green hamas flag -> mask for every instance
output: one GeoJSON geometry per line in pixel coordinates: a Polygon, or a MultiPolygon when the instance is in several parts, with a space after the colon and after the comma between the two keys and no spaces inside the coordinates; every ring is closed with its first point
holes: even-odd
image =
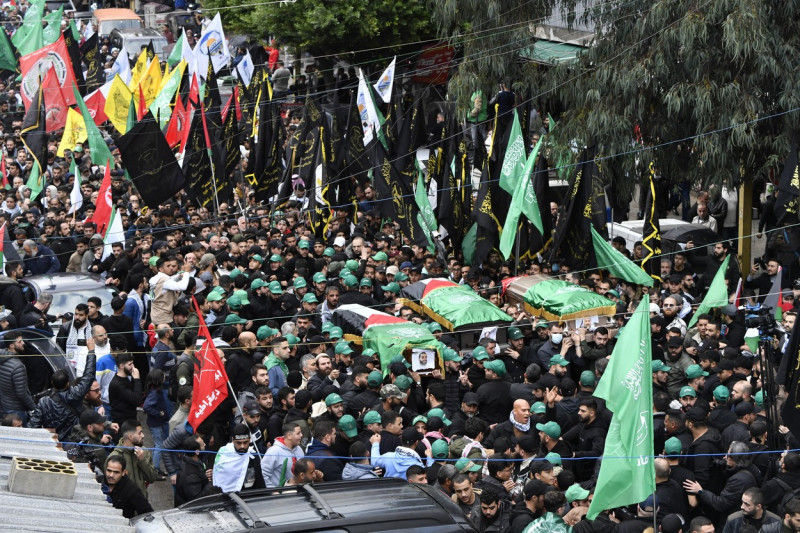
{"type": "Polygon", "coordinates": [[[587,516],[591,521],[604,510],[641,502],[655,492],[651,364],[652,360],[649,313],[649,295],[645,294],[631,319],[621,332],[606,371],[597,387],[594,395],[606,400],[608,408],[613,414],[605,443],[602,462],[594,495],[587,516]]]}
{"type": "Polygon", "coordinates": [[[23,56],[39,50],[43,45],[43,33],[42,20],[44,12],[45,0],[35,0],[28,8],[25,14],[21,27],[12,35],[11,40],[16,47],[20,55],[23,56]]]}
{"type": "Polygon", "coordinates": [[[451,286],[444,286],[431,290],[421,298],[420,303],[436,314],[441,316],[448,324],[441,323],[452,330],[465,325],[486,322],[509,322],[513,320],[510,316],[469,288],[462,285],[453,285],[451,286]]]}
{"type": "Polygon", "coordinates": [[[607,270],[615,277],[633,283],[649,287],[653,287],[653,278],[649,276],[646,272],[621,253],[615,249],[592,227],[591,229],[594,248],[598,268],[607,270]]]}
{"type": "Polygon", "coordinates": [[[701,315],[707,313],[710,309],[724,306],[728,304],[728,289],[725,278],[731,255],[728,254],[717,271],[702,302],[694,314],[692,319],[688,325],[689,328],[693,327],[701,315]]]}
{"type": "MultiPolygon", "coordinates": [[[[508,260],[517,232],[518,223],[522,212],[530,220],[540,233],[543,233],[543,225],[537,199],[530,176],[542,144],[542,139],[540,138],[521,171],[515,178],[513,190],[508,191],[512,196],[511,202],[500,241],[500,250],[504,257],[508,260]]],[[[514,128],[518,128],[518,120],[514,114],[514,128]]],[[[503,172],[501,172],[501,188],[503,185],[503,172]]],[[[509,151],[512,148],[509,142],[509,151]]],[[[505,171],[505,162],[502,169],[505,171]]],[[[505,158],[509,157],[508,151],[505,158]]]]}
{"type": "Polygon", "coordinates": [[[477,223],[473,223],[469,230],[466,233],[462,241],[462,248],[464,256],[464,264],[472,266],[476,247],[477,227],[477,223]]]}
{"type": "Polygon", "coordinates": [[[418,222],[420,226],[424,230],[430,244],[428,247],[429,252],[433,253],[435,248],[430,236],[433,232],[438,230],[438,224],[429,200],[422,172],[418,172],[418,176],[415,193],[415,201],[419,209],[418,218],[418,222]]]}
{"type": "Polygon", "coordinates": [[[525,144],[516,111],[513,116],[512,128],[509,137],[499,177],[499,184],[502,189],[513,195],[521,175],[527,166],[525,144]]]}
{"type": "Polygon", "coordinates": [[[61,34],[61,23],[63,15],[64,7],[63,4],[59,9],[50,13],[43,18],[43,22],[47,22],[47,26],[43,29],[43,42],[44,46],[54,43],[61,34]]]}
{"type": "Polygon", "coordinates": [[[12,46],[7,34],[1,31],[2,35],[0,35],[0,70],[7,70],[13,72],[17,71],[18,63],[12,46]]]}

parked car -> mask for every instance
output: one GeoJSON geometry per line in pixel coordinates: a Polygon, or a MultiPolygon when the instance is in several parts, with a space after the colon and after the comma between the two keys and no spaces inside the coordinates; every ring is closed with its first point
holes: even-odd
{"type": "Polygon", "coordinates": [[[108,8],[104,9],[98,9],[94,10],[92,18],[93,25],[99,37],[104,37],[109,35],[113,29],[137,29],[144,28],[143,19],[131,9],[123,8],[108,8]]]}
{"type": "MultiPolygon", "coordinates": [[[[112,298],[118,293],[118,289],[112,285],[106,285],[103,278],[94,274],[72,273],[53,273],[26,277],[21,280],[24,295],[29,302],[36,301],[42,292],[50,292],[53,296],[53,301],[48,314],[58,317],[66,313],[73,313],[77,304],[86,302],[88,298],[94,296],[99,297],[102,303],[100,312],[106,315],[113,313],[110,306],[112,298]]],[[[50,324],[55,332],[62,323],[57,320],[50,324]]]]}
{"type": "Polygon", "coordinates": [[[144,28],[142,29],[115,29],[111,31],[109,38],[110,45],[125,51],[131,60],[135,60],[140,56],[142,49],[152,43],[156,54],[161,59],[166,60],[168,53],[168,44],[166,38],[157,30],[150,28],[144,28]]]}
{"type": "Polygon", "coordinates": [[[395,478],[370,480],[329,482],[216,495],[198,499],[175,509],[151,513],[134,518],[131,522],[139,533],[190,531],[195,533],[252,532],[285,532],[318,531],[361,533],[410,531],[432,533],[476,532],[476,530],[457,505],[433,486],[414,484],[395,478]]]}
{"type": "Polygon", "coordinates": [[[4,340],[10,333],[21,333],[25,341],[24,355],[21,359],[27,370],[29,389],[34,398],[49,390],[52,375],[56,370],[66,369],[70,376],[70,380],[74,380],[76,376],[64,352],[55,342],[55,337],[52,333],[37,329],[29,328],[21,328],[13,330],[0,332],[0,342],[4,340]]]}

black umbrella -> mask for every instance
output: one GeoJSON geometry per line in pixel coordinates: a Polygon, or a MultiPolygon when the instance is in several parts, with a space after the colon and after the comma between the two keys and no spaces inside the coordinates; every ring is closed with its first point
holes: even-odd
{"type": "Polygon", "coordinates": [[[710,244],[716,243],[722,240],[720,236],[715,232],[704,226],[696,224],[689,224],[675,227],[661,234],[662,240],[670,240],[675,242],[684,243],[692,241],[695,247],[706,246],[710,244]]]}

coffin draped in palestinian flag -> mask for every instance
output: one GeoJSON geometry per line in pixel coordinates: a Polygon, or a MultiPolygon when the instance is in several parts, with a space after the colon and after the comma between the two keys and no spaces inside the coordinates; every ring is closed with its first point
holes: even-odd
{"type": "Polygon", "coordinates": [[[508,285],[506,292],[509,301],[521,303],[529,314],[545,317],[548,320],[570,320],[602,316],[613,316],[616,311],[615,303],[603,296],[583,287],[561,280],[539,276],[525,276],[517,279],[508,285]]]}
{"type": "Polygon", "coordinates": [[[401,290],[400,295],[402,303],[437,322],[444,328],[450,331],[459,331],[459,329],[472,329],[477,326],[484,327],[507,325],[514,321],[511,317],[468,287],[443,279],[433,278],[409,285],[401,290]]]}
{"type": "Polygon", "coordinates": [[[413,354],[416,349],[435,353],[436,367],[444,374],[443,362],[440,351],[440,343],[430,332],[426,326],[407,321],[401,318],[357,304],[343,304],[334,311],[331,321],[343,330],[344,340],[361,344],[363,349],[373,349],[379,356],[384,374],[388,373],[391,360],[398,355],[403,355],[409,363],[414,361],[413,354]]]}

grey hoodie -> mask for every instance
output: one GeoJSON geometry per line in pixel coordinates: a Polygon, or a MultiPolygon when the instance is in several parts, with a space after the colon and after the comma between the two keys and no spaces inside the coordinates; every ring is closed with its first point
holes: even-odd
{"type": "Polygon", "coordinates": [[[371,479],[375,479],[378,477],[373,471],[373,466],[367,464],[347,463],[344,468],[342,474],[342,479],[345,480],[371,479]]]}

